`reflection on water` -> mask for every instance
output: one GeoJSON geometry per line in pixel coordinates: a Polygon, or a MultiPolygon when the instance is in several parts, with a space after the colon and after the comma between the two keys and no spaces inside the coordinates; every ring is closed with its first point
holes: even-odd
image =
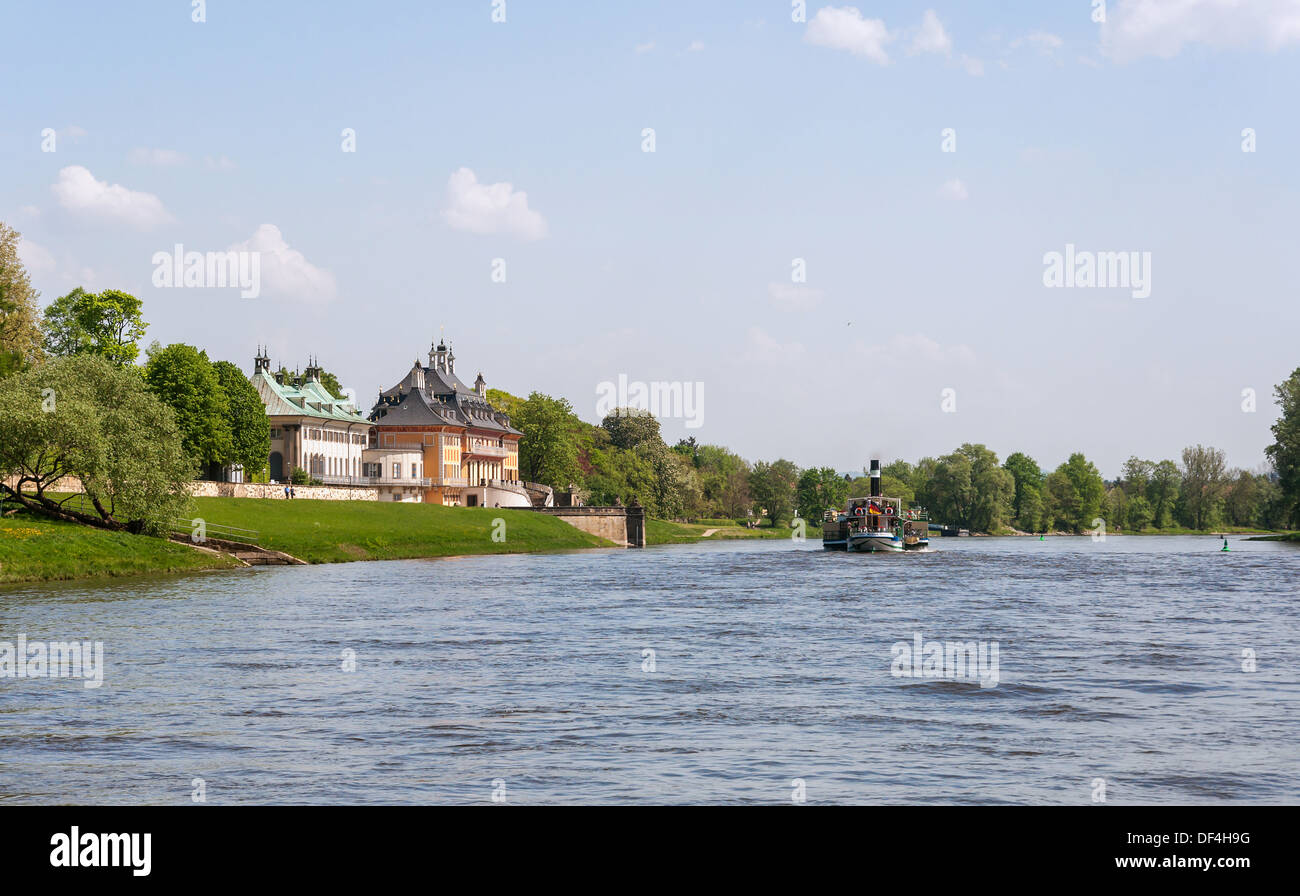
{"type": "Polygon", "coordinates": [[[794,778],[804,780],[808,802],[1088,803],[1100,777],[1113,803],[1294,802],[1300,797],[1297,591],[1300,551],[1290,545],[1242,541],[1225,555],[1212,538],[944,539],[926,554],[860,556],[822,553],[818,543],[744,542],[614,551],[264,569],[183,577],[0,589],[0,640],[103,640],[106,672],[98,690],[67,680],[0,678],[0,802],[187,803],[199,777],[210,803],[486,803],[500,779],[508,802],[790,802],[794,778]],[[891,676],[892,646],[923,639],[998,643],[998,683],[891,676]],[[1256,672],[1243,672],[1243,651],[1254,651],[1256,672]],[[344,671],[346,650],[355,651],[355,671],[344,671]]]}

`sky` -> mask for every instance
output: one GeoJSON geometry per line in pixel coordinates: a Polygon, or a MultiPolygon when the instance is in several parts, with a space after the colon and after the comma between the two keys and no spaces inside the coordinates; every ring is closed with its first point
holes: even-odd
{"type": "Polygon", "coordinates": [[[446,332],[467,383],[481,370],[489,387],[562,396],[596,423],[603,383],[673,383],[693,397],[692,406],[660,406],[664,436],[725,445],[747,458],[860,471],[872,457],[919,459],[980,441],[1003,457],[1022,450],[1050,469],[1080,450],[1110,479],[1129,455],[1175,459],[1191,443],[1222,447],[1231,466],[1259,467],[1277,414],[1272,389],[1300,365],[1298,286],[1300,0],[1139,0],[973,3],[662,2],[636,5],[600,2],[256,3],[238,0],[23,4],[2,2],[0,219],[24,234],[20,251],[44,304],[76,287],[124,290],[143,299],[148,341],[189,343],[250,370],[258,344],[292,369],[317,356],[366,409],[446,332]],[[160,287],[158,254],[183,251],[256,253],[259,294],[211,285],[160,287]],[[1122,253],[1144,277],[1089,286],[1082,272],[1048,286],[1052,252],[1080,263],[1083,253],[1122,253]]]}

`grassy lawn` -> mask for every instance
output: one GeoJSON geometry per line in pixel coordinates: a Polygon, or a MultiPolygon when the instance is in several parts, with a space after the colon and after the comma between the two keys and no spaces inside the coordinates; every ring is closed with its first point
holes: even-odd
{"type": "Polygon", "coordinates": [[[311,563],[438,557],[455,555],[554,551],[609,546],[609,542],[577,529],[559,519],[529,511],[487,508],[450,508],[437,505],[388,502],[220,498],[194,498],[192,514],[210,524],[257,530],[261,546],[287,553],[311,563]],[[494,519],[504,520],[504,540],[493,540],[494,519]]]}
{"type": "Polygon", "coordinates": [[[26,513],[0,520],[0,583],[137,575],[148,573],[228,568],[238,565],[235,561],[156,538],[104,531],[76,524],[30,517],[26,513]]]}
{"type": "MultiPolygon", "coordinates": [[[[738,539],[790,538],[794,531],[786,523],[783,527],[750,529],[735,525],[719,527],[701,524],[679,523],[653,519],[646,519],[646,535],[647,545],[688,544],[704,541],[738,539]],[[711,535],[704,538],[703,533],[711,529],[718,529],[711,535]]],[[[806,537],[820,539],[821,535],[820,523],[808,523],[806,537]]]]}

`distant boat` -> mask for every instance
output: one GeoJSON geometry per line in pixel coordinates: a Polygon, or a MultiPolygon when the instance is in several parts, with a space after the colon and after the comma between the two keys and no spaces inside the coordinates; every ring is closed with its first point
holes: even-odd
{"type": "Polygon", "coordinates": [[[902,509],[900,499],[885,497],[881,493],[879,460],[872,460],[870,470],[871,494],[867,497],[848,499],[844,512],[836,513],[828,511],[823,523],[823,549],[855,552],[898,552],[922,550],[929,546],[928,513],[922,508],[902,509]]]}

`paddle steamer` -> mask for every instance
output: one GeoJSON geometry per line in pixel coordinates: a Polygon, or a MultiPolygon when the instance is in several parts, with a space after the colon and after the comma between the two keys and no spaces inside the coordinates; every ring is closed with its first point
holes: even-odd
{"type": "Polygon", "coordinates": [[[902,508],[900,499],[882,496],[879,460],[872,459],[870,469],[870,496],[849,499],[843,512],[826,511],[823,525],[823,546],[825,550],[837,550],[855,552],[897,552],[923,550],[929,546],[928,513],[922,508],[902,508]]]}

